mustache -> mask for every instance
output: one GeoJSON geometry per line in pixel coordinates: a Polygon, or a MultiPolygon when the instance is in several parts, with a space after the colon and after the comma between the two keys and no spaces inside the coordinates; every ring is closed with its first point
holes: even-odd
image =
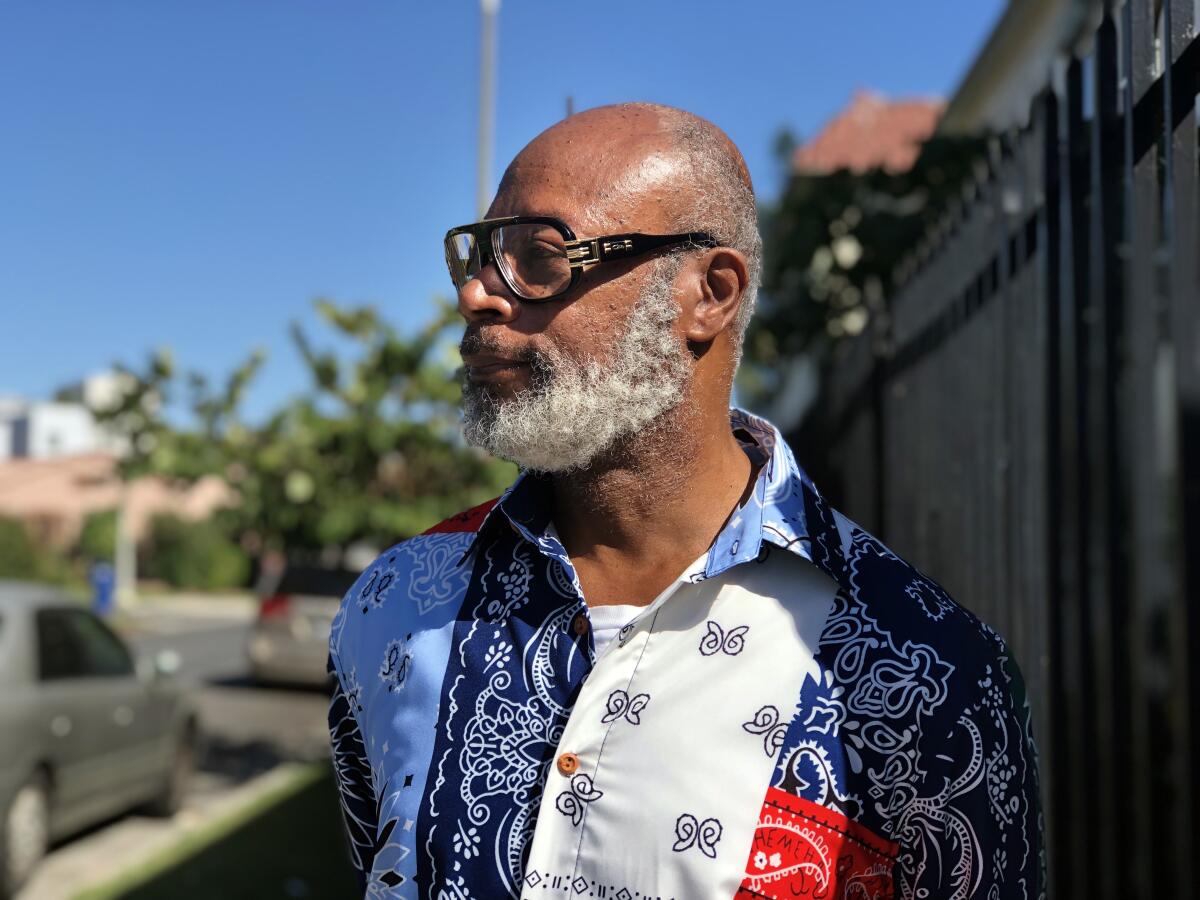
{"type": "Polygon", "coordinates": [[[467,330],[459,344],[460,355],[465,356],[473,354],[494,354],[517,362],[529,364],[536,367],[545,364],[544,357],[531,347],[511,348],[507,347],[494,336],[476,328],[467,330]]]}

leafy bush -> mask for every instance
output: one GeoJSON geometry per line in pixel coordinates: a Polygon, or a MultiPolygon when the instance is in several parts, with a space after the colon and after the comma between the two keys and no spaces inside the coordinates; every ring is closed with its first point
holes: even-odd
{"type": "Polygon", "coordinates": [[[36,542],[23,522],[14,518],[0,517],[0,577],[28,580],[67,583],[78,579],[70,564],[61,554],[36,542]]]}
{"type": "Polygon", "coordinates": [[[40,578],[43,573],[35,547],[24,524],[19,520],[7,518],[0,518],[0,576],[13,578],[32,579],[40,578]]]}
{"type": "Polygon", "coordinates": [[[169,514],[159,514],[152,519],[148,536],[147,557],[143,570],[148,577],[160,579],[175,587],[208,590],[224,589],[244,586],[250,574],[250,559],[216,520],[191,521],[169,514]]]}
{"type": "Polygon", "coordinates": [[[113,562],[115,558],[117,519],[117,509],[89,512],[85,518],[80,534],[78,550],[81,557],[88,562],[102,561],[113,562]]]}
{"type": "Polygon", "coordinates": [[[762,277],[762,303],[747,341],[747,355],[752,361],[769,366],[797,353],[827,350],[831,343],[861,333],[870,316],[884,312],[897,265],[914,249],[927,229],[941,218],[987,153],[987,138],[937,135],[926,142],[910,170],[896,174],[882,169],[858,173],[843,170],[821,175],[792,173],[777,204],[762,209],[765,262],[762,277]]]}

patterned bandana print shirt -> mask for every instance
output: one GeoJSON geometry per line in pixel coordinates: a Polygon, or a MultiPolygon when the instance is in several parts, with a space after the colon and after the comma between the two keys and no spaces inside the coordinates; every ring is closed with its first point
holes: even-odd
{"type": "Polygon", "coordinates": [[[734,409],[733,432],[759,470],[753,494],[732,516],[709,550],[622,630],[597,659],[579,581],[549,518],[545,482],[522,475],[499,501],[471,510],[383,553],[348,591],[333,622],[329,663],[336,682],[328,719],[350,852],[366,897],[654,900],[721,898],[1034,898],[1042,895],[1042,845],[1035,756],[1021,677],[1002,640],[934,583],[825,503],[771,424],[734,409]]]}

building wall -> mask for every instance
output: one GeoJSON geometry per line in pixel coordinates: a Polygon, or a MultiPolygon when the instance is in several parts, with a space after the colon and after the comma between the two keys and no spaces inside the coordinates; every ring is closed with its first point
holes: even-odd
{"type": "Polygon", "coordinates": [[[1089,40],[1104,5],[1100,0],[1012,0],[955,93],[939,126],[939,131],[948,134],[1000,133],[1027,125],[1031,100],[1050,80],[1056,58],[1075,50],[1081,40],[1089,40]]]}
{"type": "Polygon", "coordinates": [[[77,539],[87,514],[112,509],[123,503],[129,516],[129,527],[136,541],[144,538],[153,515],[163,511],[194,520],[207,518],[218,508],[236,503],[237,497],[220,478],[210,475],[185,488],[156,477],[142,477],[123,486],[117,471],[117,458],[112,454],[90,453],[50,458],[16,458],[0,463],[0,516],[20,519],[28,524],[38,539],[61,548],[67,548],[77,539]]]}
{"type": "Polygon", "coordinates": [[[91,413],[83,405],[60,403],[38,403],[30,406],[25,418],[25,435],[21,455],[37,459],[52,459],[70,455],[90,452],[96,449],[97,440],[96,427],[91,413]]]}

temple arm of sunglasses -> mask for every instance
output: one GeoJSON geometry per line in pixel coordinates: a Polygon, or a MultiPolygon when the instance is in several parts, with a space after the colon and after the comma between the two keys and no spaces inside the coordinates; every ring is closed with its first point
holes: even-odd
{"type": "Polygon", "coordinates": [[[612,235],[600,238],[571,241],[566,243],[566,253],[571,267],[578,267],[592,263],[632,257],[674,244],[691,243],[701,246],[715,246],[717,242],[709,235],[701,231],[681,234],[665,235],[649,235],[638,233],[612,235]]]}

